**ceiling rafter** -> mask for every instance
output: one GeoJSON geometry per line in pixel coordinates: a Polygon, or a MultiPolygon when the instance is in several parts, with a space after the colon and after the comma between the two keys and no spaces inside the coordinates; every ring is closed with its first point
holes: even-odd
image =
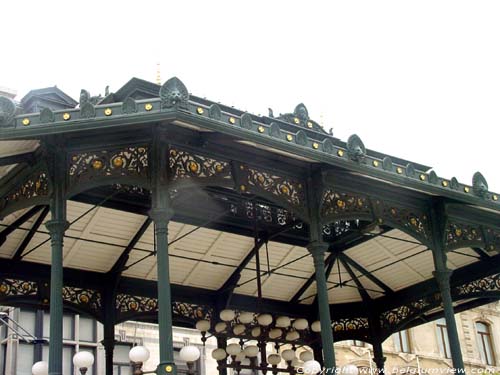
{"type": "Polygon", "coordinates": [[[27,234],[26,235],[16,250],[12,258],[12,259],[17,260],[21,259],[24,252],[29,245],[34,236],[37,232],[40,227],[48,214],[50,210],[50,206],[45,206],[40,213],[38,217],[27,234]]]}
{"type": "Polygon", "coordinates": [[[4,243],[9,235],[19,228],[25,223],[31,219],[35,214],[42,210],[44,206],[36,206],[31,208],[10,224],[6,226],[4,230],[0,232],[0,247],[4,243]]]}
{"type": "Polygon", "coordinates": [[[364,302],[370,302],[371,298],[368,293],[364,286],[359,279],[355,274],[349,265],[345,260],[343,254],[339,254],[339,261],[343,266],[348,273],[351,278],[355,283],[357,287],[360,296],[364,302]]]}
{"type": "Polygon", "coordinates": [[[366,277],[379,287],[386,293],[384,294],[390,294],[395,292],[388,286],[384,283],[378,278],[376,277],[357,262],[355,261],[346,254],[344,252],[344,260],[353,267],[359,271],[362,275],[366,277]]]}
{"type": "Polygon", "coordinates": [[[2,157],[0,157],[0,166],[4,166],[16,164],[23,163],[33,164],[35,160],[35,152],[26,152],[28,153],[24,153],[13,155],[2,157]]]}

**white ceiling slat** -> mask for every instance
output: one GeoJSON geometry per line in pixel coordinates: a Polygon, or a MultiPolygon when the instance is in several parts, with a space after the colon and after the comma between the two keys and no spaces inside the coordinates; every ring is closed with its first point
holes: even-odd
{"type": "MultiPolygon", "coordinates": [[[[82,238],[87,238],[90,233],[94,227],[99,224],[98,220],[100,213],[101,208],[99,207],[92,211],[94,212],[90,212],[86,215],[89,215],[89,219],[86,226],[84,228],[79,237],[82,238]]],[[[83,245],[83,241],[77,241],[68,249],[63,258],[63,266],[67,267],[76,253],[83,245]]]]}

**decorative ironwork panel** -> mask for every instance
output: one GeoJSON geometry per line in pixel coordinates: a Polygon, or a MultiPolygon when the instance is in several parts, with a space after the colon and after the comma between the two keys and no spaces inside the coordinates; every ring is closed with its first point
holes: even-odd
{"type": "Polygon", "coordinates": [[[372,212],[369,199],[366,196],[344,192],[340,192],[328,189],[323,194],[321,204],[321,215],[323,218],[339,216],[354,216],[359,215],[361,216],[372,215],[372,212]]]}
{"type": "Polygon", "coordinates": [[[69,160],[69,178],[70,186],[80,183],[88,182],[98,178],[127,176],[128,177],[147,177],[148,173],[148,149],[144,146],[138,146],[134,147],[128,147],[111,150],[104,150],[81,152],[70,155],[69,160]]]}
{"type": "MultiPolygon", "coordinates": [[[[243,170],[247,170],[247,183],[250,188],[256,188],[284,200],[294,206],[304,207],[305,203],[305,193],[303,185],[300,181],[285,176],[281,176],[273,172],[271,172],[260,170],[250,167],[241,166],[243,170]]],[[[245,185],[240,186],[240,190],[245,190],[245,185]]]]}
{"type": "Polygon", "coordinates": [[[476,294],[480,294],[486,292],[500,292],[500,274],[496,274],[490,276],[479,279],[460,286],[456,288],[454,294],[461,297],[465,297],[468,295],[476,294]]]}
{"type": "Polygon", "coordinates": [[[49,187],[48,176],[45,171],[40,171],[30,177],[21,185],[15,188],[8,193],[2,199],[2,204],[1,208],[3,208],[10,204],[12,204],[23,200],[27,200],[32,198],[44,196],[48,196],[49,192],[49,187]]]}
{"type": "Polygon", "coordinates": [[[429,220],[427,214],[421,211],[404,207],[400,207],[376,200],[375,204],[378,208],[380,213],[379,222],[389,221],[397,225],[402,229],[405,229],[418,239],[422,239],[427,243],[432,239],[432,233],[429,220]]]}
{"type": "Polygon", "coordinates": [[[134,185],[118,184],[114,184],[113,186],[116,191],[134,196],[137,196],[146,197],[150,196],[150,190],[139,186],[134,185]]]}
{"type": "Polygon", "coordinates": [[[32,296],[37,295],[38,291],[38,286],[36,282],[16,279],[4,278],[6,279],[0,279],[0,299],[3,299],[7,297],[28,296],[32,296]]]}
{"type": "Polygon", "coordinates": [[[484,241],[481,228],[477,225],[471,225],[463,223],[455,222],[449,222],[445,230],[445,243],[446,247],[452,247],[467,246],[470,244],[476,244],[484,241]]]}
{"type": "Polygon", "coordinates": [[[177,149],[170,149],[169,153],[170,155],[169,161],[170,175],[172,180],[176,180],[196,178],[200,179],[215,178],[226,180],[232,180],[231,166],[228,162],[219,160],[177,149]]]}
{"type": "Polygon", "coordinates": [[[441,297],[439,293],[433,295],[424,297],[415,301],[409,302],[408,304],[397,307],[381,314],[381,326],[387,329],[395,328],[405,322],[409,321],[441,303],[441,297]]]}
{"type": "Polygon", "coordinates": [[[332,322],[332,327],[334,332],[351,331],[366,329],[370,328],[369,327],[368,318],[341,318],[332,322]]]}
{"type": "Polygon", "coordinates": [[[82,288],[65,286],[62,291],[62,295],[63,301],[74,304],[85,310],[90,310],[94,312],[99,313],[102,305],[101,293],[95,290],[82,288]]]}
{"type": "MultiPolygon", "coordinates": [[[[257,202],[243,201],[238,202],[234,202],[230,204],[230,213],[235,216],[252,220],[256,217],[258,223],[262,223],[269,226],[269,225],[284,226],[298,221],[297,217],[291,212],[285,209],[261,203],[257,202]]],[[[298,223],[295,227],[297,229],[302,229],[302,223],[298,223]]]]}
{"type": "MultiPolygon", "coordinates": [[[[126,294],[117,294],[115,303],[118,313],[123,315],[127,314],[156,312],[158,308],[158,303],[156,298],[137,296],[126,294]]],[[[195,321],[202,319],[210,319],[213,313],[212,309],[208,307],[200,305],[180,302],[173,302],[172,305],[173,314],[178,317],[195,321]]]]}

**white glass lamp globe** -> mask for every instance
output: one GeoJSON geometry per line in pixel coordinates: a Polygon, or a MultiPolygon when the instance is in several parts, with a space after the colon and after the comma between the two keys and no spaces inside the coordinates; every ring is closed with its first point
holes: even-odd
{"type": "Polygon", "coordinates": [[[271,315],[269,314],[260,314],[257,318],[258,323],[263,326],[268,326],[272,323],[273,319],[271,315]]]}
{"type": "Polygon", "coordinates": [[[349,365],[345,365],[342,369],[341,374],[348,375],[358,375],[359,372],[358,367],[352,364],[347,364],[349,365]]]}
{"type": "Polygon", "coordinates": [[[299,357],[301,361],[305,362],[310,361],[314,359],[313,353],[310,351],[304,351],[300,353],[299,357]]]}
{"type": "Polygon", "coordinates": [[[321,325],[320,321],[316,321],[311,324],[311,330],[314,332],[321,332],[321,325]]]}
{"type": "Polygon", "coordinates": [[[306,361],[303,366],[303,373],[311,375],[312,374],[317,374],[321,372],[321,367],[320,363],[314,360],[308,360],[310,361],[306,361]]]}
{"type": "Polygon", "coordinates": [[[40,362],[36,362],[32,367],[32,374],[35,375],[48,375],[48,363],[44,361],[38,361],[40,362]]]}
{"type": "Polygon", "coordinates": [[[282,333],[282,330],[278,328],[274,328],[269,331],[269,338],[273,339],[277,339],[277,338],[281,337],[282,333]]]}
{"type": "Polygon", "coordinates": [[[220,361],[224,360],[227,356],[227,354],[225,350],[221,348],[219,348],[212,351],[212,356],[215,360],[220,361]]]}
{"type": "Polygon", "coordinates": [[[290,326],[291,322],[290,318],[286,316],[281,316],[277,318],[276,323],[276,327],[286,328],[290,326]]]}
{"type": "Polygon", "coordinates": [[[243,351],[239,352],[235,357],[235,362],[239,362],[241,363],[246,357],[245,352],[243,351]]]}
{"type": "Polygon", "coordinates": [[[301,367],[304,365],[304,362],[300,361],[298,358],[294,358],[291,363],[292,366],[296,368],[301,367]]]}
{"type": "Polygon", "coordinates": [[[284,338],[288,341],[294,341],[299,339],[300,338],[300,334],[296,331],[291,331],[286,334],[286,338],[284,338]]]}
{"type": "Polygon", "coordinates": [[[252,322],[254,319],[254,314],[250,312],[241,312],[239,316],[239,319],[240,323],[244,324],[248,324],[252,322]]]}
{"type": "Polygon", "coordinates": [[[219,315],[221,320],[226,322],[230,321],[234,319],[236,315],[234,310],[226,309],[224,310],[222,310],[219,315]]]}
{"type": "Polygon", "coordinates": [[[245,366],[249,366],[251,363],[250,359],[249,358],[245,358],[241,361],[241,365],[245,366]]]}
{"type": "Polygon", "coordinates": [[[218,333],[224,332],[226,330],[227,326],[228,325],[224,322],[220,322],[215,325],[215,331],[218,333]]]}
{"type": "Polygon", "coordinates": [[[191,346],[185,346],[180,350],[179,355],[182,360],[188,362],[193,362],[197,361],[200,357],[201,354],[199,349],[195,346],[189,345],[191,346]]]}
{"type": "Polygon", "coordinates": [[[233,333],[238,336],[244,334],[246,329],[245,325],[241,324],[236,324],[233,329],[233,333]]]}
{"type": "Polygon", "coordinates": [[[251,334],[253,337],[257,337],[260,336],[261,332],[261,328],[259,327],[255,327],[251,330],[251,334]]]}
{"type": "Polygon", "coordinates": [[[207,320],[200,320],[196,322],[196,329],[197,329],[202,332],[205,332],[209,330],[210,328],[210,322],[207,320]]]}
{"type": "Polygon", "coordinates": [[[249,345],[244,348],[244,352],[247,357],[252,358],[257,356],[259,352],[259,348],[255,345],[249,345]]]}
{"type": "Polygon", "coordinates": [[[308,321],[305,319],[296,319],[293,323],[293,327],[298,330],[304,330],[308,328],[308,321]]]}
{"type": "Polygon", "coordinates": [[[129,352],[129,358],[131,362],[139,363],[143,363],[147,361],[148,360],[150,356],[150,352],[149,351],[146,347],[142,346],[134,346],[129,352]]]}
{"type": "Polygon", "coordinates": [[[73,356],[73,362],[74,366],[78,369],[83,368],[89,368],[93,365],[94,361],[94,355],[91,353],[87,351],[80,351],[73,356]]]}
{"type": "Polygon", "coordinates": [[[267,359],[267,362],[272,365],[278,365],[281,361],[281,356],[277,354],[270,354],[267,359]]]}
{"type": "Polygon", "coordinates": [[[295,353],[295,351],[291,349],[286,349],[288,350],[284,350],[281,354],[282,358],[286,361],[291,361],[296,358],[295,353]]]}
{"type": "Polygon", "coordinates": [[[232,344],[227,345],[226,350],[227,354],[232,355],[230,356],[235,356],[241,352],[241,347],[239,344],[235,343],[230,343],[232,344]]]}

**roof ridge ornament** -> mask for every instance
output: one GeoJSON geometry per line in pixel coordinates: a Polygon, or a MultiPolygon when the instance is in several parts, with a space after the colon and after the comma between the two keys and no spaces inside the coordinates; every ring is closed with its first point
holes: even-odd
{"type": "MultiPolygon", "coordinates": [[[[307,108],[303,103],[299,103],[294,109],[293,113],[280,114],[279,119],[292,124],[302,127],[310,129],[327,134],[333,135],[331,132],[327,133],[320,124],[310,119],[307,108]]],[[[269,117],[273,119],[273,111],[269,107],[269,117]]]]}
{"type": "Polygon", "coordinates": [[[16,114],[16,110],[17,110],[15,102],[9,98],[4,96],[0,96],[0,127],[8,127],[13,125],[13,121],[16,114]]]}
{"type": "Polygon", "coordinates": [[[348,138],[347,145],[347,151],[350,158],[355,161],[360,162],[365,158],[366,153],[366,149],[362,141],[358,135],[354,134],[348,138]]]}
{"type": "Polygon", "coordinates": [[[55,121],[55,117],[54,113],[50,108],[46,107],[45,109],[44,107],[40,113],[40,122],[43,123],[50,123],[55,121]]]}
{"type": "Polygon", "coordinates": [[[483,198],[487,198],[486,197],[488,190],[488,184],[485,178],[480,172],[476,172],[473,176],[473,192],[478,196],[483,198]]]}
{"type": "Polygon", "coordinates": [[[126,114],[132,114],[137,112],[137,106],[136,102],[133,98],[129,96],[123,101],[122,106],[122,112],[126,114]]]}
{"type": "Polygon", "coordinates": [[[189,93],[186,87],[178,77],[173,77],[168,80],[161,86],[159,94],[160,96],[162,109],[175,108],[187,108],[188,104],[189,97],[189,93]]]}

